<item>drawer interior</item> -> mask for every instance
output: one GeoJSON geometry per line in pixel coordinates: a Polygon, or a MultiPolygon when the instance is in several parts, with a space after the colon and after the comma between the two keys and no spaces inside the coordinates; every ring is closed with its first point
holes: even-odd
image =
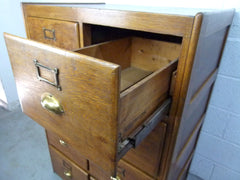
{"type": "Polygon", "coordinates": [[[176,43],[167,42],[149,39],[137,37],[129,37],[102,43],[90,46],[80,49],[76,50],[76,52],[109,62],[115,63],[121,66],[120,92],[122,92],[135,84],[146,77],[159,69],[166,67],[178,58],[180,50],[180,45],[176,43]]]}
{"type": "Polygon", "coordinates": [[[136,133],[136,129],[139,129],[147,118],[168,98],[172,72],[176,70],[177,66],[177,59],[180,53],[181,45],[175,42],[169,42],[133,36],[100,43],[76,50],[76,52],[92,57],[120,65],[120,89],[119,87],[120,95],[120,107],[118,123],[119,131],[119,136],[122,142],[130,136],[136,133]]]}

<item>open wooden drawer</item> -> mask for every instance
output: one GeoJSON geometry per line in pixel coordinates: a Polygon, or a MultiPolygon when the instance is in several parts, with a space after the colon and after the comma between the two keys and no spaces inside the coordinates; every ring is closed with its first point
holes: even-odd
{"type": "Polygon", "coordinates": [[[5,38],[17,86],[18,93],[23,112],[40,124],[48,130],[60,135],[67,141],[82,155],[100,167],[110,176],[115,176],[116,172],[117,162],[130,148],[139,144],[150,132],[168,111],[170,102],[168,94],[172,72],[177,68],[177,60],[180,50],[180,45],[178,44],[147,39],[132,37],[99,44],[80,49],[75,52],[68,51],[33,41],[17,37],[9,34],[5,34],[5,38]]]}

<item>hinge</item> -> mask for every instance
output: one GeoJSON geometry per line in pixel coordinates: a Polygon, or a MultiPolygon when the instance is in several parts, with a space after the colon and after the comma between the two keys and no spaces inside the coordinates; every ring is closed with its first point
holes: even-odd
{"type": "Polygon", "coordinates": [[[132,147],[136,148],[152,131],[157,125],[159,122],[163,120],[163,119],[167,114],[169,110],[171,102],[171,101],[170,97],[169,99],[165,100],[163,104],[158,108],[154,112],[143,124],[139,131],[133,136],[129,136],[127,139],[122,142],[119,142],[118,147],[118,153],[119,159],[128,152],[128,150],[132,148],[132,147]]]}

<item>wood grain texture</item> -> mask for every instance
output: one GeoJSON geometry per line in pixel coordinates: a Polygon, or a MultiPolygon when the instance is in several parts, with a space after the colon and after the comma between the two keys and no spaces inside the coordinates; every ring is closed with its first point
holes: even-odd
{"type": "Polygon", "coordinates": [[[134,67],[131,67],[127,68],[121,71],[121,81],[120,90],[121,92],[125,90],[138,82],[146,77],[152,73],[151,71],[145,71],[141,69],[134,67]]]}
{"type": "MultiPolygon", "coordinates": [[[[206,18],[204,17],[209,15],[208,14],[200,13],[195,19],[194,25],[195,27],[190,42],[193,46],[190,46],[188,54],[189,54],[188,58],[189,62],[185,66],[185,70],[182,82],[183,82],[182,87],[180,94],[185,100],[178,104],[177,117],[180,117],[180,121],[176,121],[175,126],[176,128],[174,137],[177,137],[173,143],[175,147],[171,162],[171,170],[168,175],[169,179],[175,176],[176,172],[174,169],[174,164],[176,163],[176,159],[181,151],[187,140],[195,127],[201,116],[205,113],[211,92],[211,85],[205,88],[202,88],[204,82],[206,82],[210,75],[218,66],[224,44],[224,40],[227,34],[228,25],[232,22],[226,23],[226,19],[230,20],[231,18],[227,17],[222,21],[222,25],[218,27],[218,31],[207,32],[205,31],[203,36],[203,29],[209,29],[205,26],[211,26],[211,24],[206,23],[206,18]],[[206,43],[211,44],[211,47],[203,44],[206,43]],[[206,39],[205,34],[211,35],[206,39]],[[194,91],[194,87],[197,87],[194,91]],[[197,93],[197,95],[193,94],[197,93]]],[[[220,12],[216,12],[213,14],[218,14],[217,16],[224,18],[224,13],[220,12]]],[[[190,158],[184,158],[186,162],[190,158]]]]}
{"type": "Polygon", "coordinates": [[[83,170],[78,166],[66,157],[56,149],[50,145],[49,148],[51,156],[52,163],[54,172],[55,172],[64,180],[88,180],[88,173],[83,170]],[[71,177],[69,177],[64,174],[64,172],[69,172],[71,173],[71,177]]]}
{"type": "Polygon", "coordinates": [[[166,66],[178,58],[180,51],[180,44],[153,40],[141,38],[133,37],[111,41],[102,43],[95,45],[90,46],[76,50],[76,52],[107,61],[121,65],[121,76],[120,91],[124,90],[131,86],[148,75],[152,72],[166,66]],[[128,70],[124,69],[128,68],[128,70]]]}
{"type": "Polygon", "coordinates": [[[120,99],[119,126],[119,133],[123,141],[139,126],[140,126],[143,122],[168,96],[172,72],[176,69],[177,65],[176,59],[178,58],[180,51],[180,44],[152,40],[141,38],[131,37],[102,43],[79,49],[76,52],[119,64],[122,70],[121,73],[122,77],[120,81],[120,88],[121,92],[120,99]],[[126,80],[126,68],[131,68],[135,68],[136,67],[145,71],[156,71],[152,73],[144,73],[144,76],[143,75],[133,78],[128,76],[126,80]],[[142,78],[147,74],[151,74],[143,79],[142,78]],[[127,90],[125,86],[129,87],[127,90]]]}
{"type": "Polygon", "coordinates": [[[179,180],[185,180],[187,177],[189,168],[190,168],[191,163],[194,153],[193,151],[188,158],[181,171],[179,174],[178,178],[176,179],[179,180]]]}
{"type": "Polygon", "coordinates": [[[118,175],[121,179],[122,180],[152,180],[154,179],[150,177],[141,171],[139,170],[127,163],[122,160],[121,159],[118,165],[118,175]]]}
{"type": "Polygon", "coordinates": [[[119,132],[123,140],[127,138],[136,128],[142,124],[147,117],[151,115],[156,108],[168,97],[168,92],[170,87],[170,83],[172,72],[176,69],[177,63],[176,61],[171,63],[167,66],[151,74],[147,77],[141,81],[131,87],[120,94],[120,100],[119,123],[119,132]]]}
{"type": "Polygon", "coordinates": [[[5,34],[5,37],[17,86],[18,93],[23,111],[26,114],[48,130],[60,135],[76,149],[77,151],[88,159],[98,164],[110,175],[114,175],[116,168],[116,152],[118,140],[117,129],[119,86],[119,66],[82,55],[60,49],[32,41],[5,34]],[[36,69],[32,59],[36,59],[42,64],[52,68],[59,68],[59,81],[63,91],[59,91],[54,87],[44,82],[39,81],[36,76],[36,69]],[[49,92],[57,98],[64,108],[64,114],[59,115],[49,112],[41,107],[41,95],[45,92],[49,92]]]}
{"type": "Polygon", "coordinates": [[[97,180],[105,180],[110,179],[109,175],[107,174],[106,173],[101,167],[102,166],[99,166],[90,161],[89,162],[89,168],[90,166],[89,170],[89,174],[97,180]]]}
{"type": "Polygon", "coordinates": [[[233,18],[235,9],[227,9],[225,10],[221,10],[210,12],[205,12],[204,14],[204,18],[201,30],[201,36],[204,37],[211,36],[211,35],[216,33],[220,30],[224,29],[229,26],[231,25],[233,18]]]}
{"type": "MultiPolygon", "coordinates": [[[[221,28],[220,30],[218,26],[218,31],[213,31],[211,25],[206,21],[213,21],[214,17],[217,18],[216,14],[212,17],[207,17],[212,15],[210,14],[204,14],[203,19],[202,27],[199,36],[198,43],[195,54],[194,59],[191,70],[191,76],[189,76],[189,83],[187,91],[186,99],[182,116],[181,124],[179,128],[179,133],[175,151],[177,152],[174,157],[178,154],[180,150],[183,146],[190,134],[190,128],[192,132],[192,130],[196,125],[198,120],[206,109],[211,90],[210,89],[216,78],[216,73],[222,53],[222,50],[224,46],[225,40],[229,26],[228,26],[230,22],[226,23],[226,20],[229,20],[230,11],[226,11],[227,15],[222,22],[221,28]],[[185,131],[187,123],[189,126],[188,130],[189,134],[185,131]],[[206,32],[207,29],[212,32],[206,32]],[[208,34],[208,36],[205,35],[208,34]]],[[[222,18],[225,13],[221,14],[222,18]]],[[[221,12],[218,12],[219,17],[221,12]]]]}
{"type": "MultiPolygon", "coordinates": [[[[95,8],[83,8],[76,5],[67,5],[70,7],[63,7],[51,5],[47,6],[42,4],[38,5],[23,3],[25,20],[28,17],[36,17],[56,19],[66,21],[78,22],[80,27],[80,41],[81,47],[90,43],[91,39],[91,30],[88,24],[93,24],[103,26],[110,28],[113,27],[138,31],[171,35],[182,37],[182,44],[177,47],[179,59],[177,67],[177,73],[175,81],[175,86],[172,95],[172,104],[169,116],[165,121],[168,125],[166,131],[166,140],[164,145],[163,154],[159,168],[159,173],[158,180],[172,179],[168,177],[176,177],[179,179],[184,179],[193,154],[189,154],[196,138],[192,141],[188,141],[191,136],[191,132],[195,129],[199,119],[205,111],[211,89],[213,76],[209,79],[212,74],[218,65],[228,28],[231,23],[234,10],[217,11],[210,13],[199,13],[194,16],[163,14],[152,12],[144,12],[95,8]],[[177,159],[181,161],[181,168],[176,171],[174,171],[177,159]]],[[[158,66],[158,59],[163,59],[160,57],[149,56],[154,54],[154,49],[151,53],[147,51],[159,46],[154,43],[145,41],[147,43],[138,43],[138,51],[143,47],[145,51],[131,52],[131,57],[135,56],[139,59],[137,63],[133,60],[134,64],[141,64],[141,69],[146,68],[155,68],[154,63],[149,64],[144,62],[145,56],[151,61],[155,60],[158,66]]],[[[133,127],[142,121],[137,118],[144,118],[143,115],[147,114],[141,105],[147,103],[144,99],[140,103],[136,101],[136,105],[143,109],[139,111],[135,108],[137,115],[132,117],[134,121],[130,120],[123,124],[121,134],[126,138],[131,131],[131,126],[133,127]]],[[[135,95],[135,85],[120,93],[120,104],[128,94],[128,99],[124,100],[127,104],[135,101],[131,100],[135,95]]],[[[168,49],[169,45],[164,45],[165,50],[156,50],[156,52],[166,52],[165,59],[166,63],[168,60],[168,56],[174,55],[174,47],[168,49]]],[[[124,107],[127,116],[131,116],[130,112],[132,105],[124,107]]],[[[133,168],[133,172],[130,173],[130,179],[138,177],[133,175],[140,170],[133,168]]],[[[138,84],[139,92],[141,91],[141,85],[146,82],[145,80],[138,84]]],[[[125,68],[131,66],[130,61],[126,61],[125,68]]],[[[155,81],[152,81],[152,86],[149,80],[150,85],[145,87],[154,87],[155,81]]],[[[29,38],[28,21],[26,23],[27,33],[29,38]]],[[[150,94],[151,98],[155,98],[153,90],[150,94]]],[[[119,174],[123,175],[123,168],[119,174]]],[[[145,177],[145,173],[141,172],[143,177],[145,177]]],[[[150,75],[147,79],[154,77],[150,75]]],[[[162,84],[159,83],[155,89],[162,84]]],[[[149,107],[145,106],[150,112],[149,107]]],[[[139,97],[144,97],[144,94],[139,97]]],[[[118,37],[125,37],[120,35],[118,37]]],[[[161,98],[157,100],[160,102],[161,98]]]]}
{"type": "Polygon", "coordinates": [[[77,150],[73,148],[71,144],[63,138],[60,136],[49,131],[46,131],[47,136],[49,145],[53,146],[74,162],[84,170],[87,171],[88,169],[88,164],[87,159],[80,154],[77,150]],[[65,142],[67,144],[62,145],[60,142],[60,140],[65,142]]]}
{"type": "Polygon", "coordinates": [[[194,128],[186,143],[185,142],[185,146],[181,149],[181,151],[178,155],[177,159],[177,163],[181,161],[185,161],[188,157],[190,153],[191,152],[193,151],[197,141],[195,140],[198,138],[200,131],[201,128],[206,114],[203,114],[199,120],[197,124],[194,128]]]}
{"type": "Polygon", "coordinates": [[[187,124],[188,129],[184,126],[183,125],[179,127],[179,138],[175,145],[175,152],[177,152],[174,156],[174,158],[179,154],[183,147],[187,141],[187,140],[191,134],[191,133],[197,124],[202,115],[206,112],[207,106],[209,99],[209,94],[211,93],[212,87],[213,86],[211,86],[203,90],[200,97],[198,97],[194,102],[189,105],[188,106],[189,109],[187,113],[185,114],[184,115],[184,119],[182,119],[182,123],[187,124]]]}
{"type": "Polygon", "coordinates": [[[121,70],[123,70],[128,67],[130,67],[131,61],[131,38],[125,38],[117,40],[101,43],[76,50],[76,52],[93,57],[117,64],[121,66],[121,70]]]}
{"type": "Polygon", "coordinates": [[[219,63],[222,53],[222,48],[224,47],[225,37],[226,34],[228,30],[227,26],[226,28],[223,29],[209,36],[201,36],[199,40],[198,49],[195,55],[195,59],[198,59],[198,61],[195,61],[192,68],[191,78],[189,86],[188,94],[188,98],[192,98],[200,87],[204,84],[204,82],[219,65],[219,63]]]}
{"type": "Polygon", "coordinates": [[[80,39],[82,44],[81,47],[83,47],[88,46],[92,44],[92,40],[91,27],[89,24],[82,24],[82,31],[83,33],[81,38],[80,39]]]}
{"type": "Polygon", "coordinates": [[[131,62],[131,66],[137,67],[147,71],[155,71],[162,67],[163,67],[167,66],[170,62],[174,61],[179,58],[181,48],[181,44],[167,42],[148,39],[140,38],[132,38],[132,43],[131,62]]]}
{"type": "Polygon", "coordinates": [[[199,120],[197,124],[193,130],[191,134],[191,135],[188,136],[189,138],[187,142],[183,148],[181,150],[177,159],[173,165],[173,166],[170,173],[169,179],[177,179],[183,175],[180,174],[184,173],[181,171],[186,171],[188,167],[185,167],[189,165],[189,158],[193,155],[197,141],[198,138],[205,114],[199,119],[199,120]]]}
{"type": "Polygon", "coordinates": [[[29,30],[29,36],[28,36],[30,39],[49,44],[62,48],[70,50],[76,49],[80,47],[79,36],[79,27],[77,22],[73,22],[57,20],[40,18],[32,17],[28,17],[27,21],[29,30]],[[54,35],[52,32],[49,31],[54,31],[54,35]],[[46,30],[43,29],[45,28],[46,30]]]}
{"type": "Polygon", "coordinates": [[[42,5],[38,5],[37,7],[31,4],[24,4],[24,8],[27,13],[27,16],[49,18],[57,19],[70,20],[92,24],[97,24],[107,26],[123,28],[143,31],[157,33],[174,35],[178,36],[182,36],[188,33],[191,28],[193,17],[155,13],[142,12],[132,11],[122,11],[107,9],[101,9],[74,7],[47,6],[42,5]],[[49,16],[49,10],[52,13],[49,16]]]}
{"type": "Polygon", "coordinates": [[[165,136],[167,125],[164,123],[159,123],[158,125],[140,145],[135,149],[131,149],[122,159],[150,176],[154,178],[156,178],[158,174],[158,170],[161,162],[162,152],[162,151],[164,147],[165,136]]]}

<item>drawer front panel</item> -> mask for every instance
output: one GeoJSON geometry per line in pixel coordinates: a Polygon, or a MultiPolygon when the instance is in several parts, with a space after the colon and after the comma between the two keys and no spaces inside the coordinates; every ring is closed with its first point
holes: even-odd
{"type": "Polygon", "coordinates": [[[118,165],[118,175],[121,180],[153,180],[153,179],[144,173],[127,163],[122,160],[121,160],[118,165]]]}
{"type": "MultiPolygon", "coordinates": [[[[60,135],[62,139],[72,146],[69,149],[58,147],[67,153],[74,149],[87,159],[100,167],[109,177],[115,175],[117,162],[133,145],[136,146],[149,134],[163,117],[167,113],[170,101],[165,100],[168,96],[169,87],[172,71],[176,68],[177,62],[173,60],[163,66],[162,64],[145,78],[143,77],[138,80],[120,94],[120,70],[119,65],[113,64],[106,61],[99,60],[93,57],[82,55],[80,50],[76,53],[60,49],[40,43],[8,35],[6,35],[6,40],[23,111],[29,116],[43,126],[49,131],[54,133],[60,135]],[[136,143],[128,141],[128,138],[135,139],[136,143]]],[[[96,50],[96,47],[101,47],[102,54],[98,52],[97,58],[108,60],[109,56],[103,56],[104,53],[108,54],[112,49],[116,50],[118,46],[109,46],[118,43],[128,45],[129,39],[123,39],[123,40],[104,43],[85,48],[89,50],[96,50]]],[[[125,69],[134,70],[131,76],[127,75],[131,80],[136,68],[130,66],[125,69]]],[[[59,146],[53,138],[53,145],[59,146]]],[[[152,169],[150,174],[155,174],[152,169]]],[[[122,58],[117,60],[121,62],[122,58]]]]}
{"type": "Polygon", "coordinates": [[[85,170],[88,170],[88,166],[87,159],[80,155],[80,153],[74,149],[70,143],[63,138],[49,131],[45,132],[47,133],[48,143],[53,146],[55,147],[59,150],[70,159],[75,162],[76,162],[76,164],[85,170]]]}
{"type": "Polygon", "coordinates": [[[162,122],[158,124],[158,125],[147,137],[141,144],[134,149],[132,149],[122,158],[127,162],[133,165],[142,171],[151,176],[156,178],[158,176],[158,172],[160,164],[162,152],[164,144],[166,130],[167,126],[165,123],[162,122]]]}
{"type": "Polygon", "coordinates": [[[51,155],[52,163],[54,171],[55,172],[62,178],[65,180],[88,180],[88,173],[87,173],[66,157],[54,148],[51,146],[49,146],[49,148],[51,155]]]}
{"type": "MultiPolygon", "coordinates": [[[[91,160],[100,166],[110,175],[114,174],[116,170],[116,155],[118,139],[117,132],[117,125],[119,86],[119,66],[114,64],[98,60],[93,58],[57,48],[29,40],[5,34],[5,37],[17,87],[19,97],[23,111],[26,114],[48,130],[60,135],[68,142],[81,154],[88,159],[91,160]],[[59,84],[61,87],[61,92],[54,86],[44,81],[40,81],[37,77],[37,69],[33,60],[37,59],[40,64],[52,68],[58,68],[59,72],[58,74],[59,84]],[[49,111],[43,108],[41,102],[42,95],[46,92],[50,94],[42,103],[51,105],[52,101],[55,106],[56,104],[55,99],[57,99],[63,109],[63,113],[57,114],[49,111]]],[[[39,67],[41,72],[43,72],[44,67],[39,67]]],[[[52,76],[53,71],[46,72],[52,76]]]]}
{"type": "Polygon", "coordinates": [[[79,30],[78,23],[58,20],[40,18],[32,17],[28,17],[27,20],[27,25],[30,38],[30,39],[49,44],[66,49],[70,50],[79,48],[79,30]]]}
{"type": "MultiPolygon", "coordinates": [[[[146,174],[142,171],[138,169],[130,164],[123,160],[121,160],[118,162],[117,175],[121,180],[153,180],[153,178],[152,178],[146,174]]],[[[90,162],[90,170],[89,174],[91,175],[90,178],[92,180],[106,180],[111,178],[105,174],[100,168],[90,162]]]]}

